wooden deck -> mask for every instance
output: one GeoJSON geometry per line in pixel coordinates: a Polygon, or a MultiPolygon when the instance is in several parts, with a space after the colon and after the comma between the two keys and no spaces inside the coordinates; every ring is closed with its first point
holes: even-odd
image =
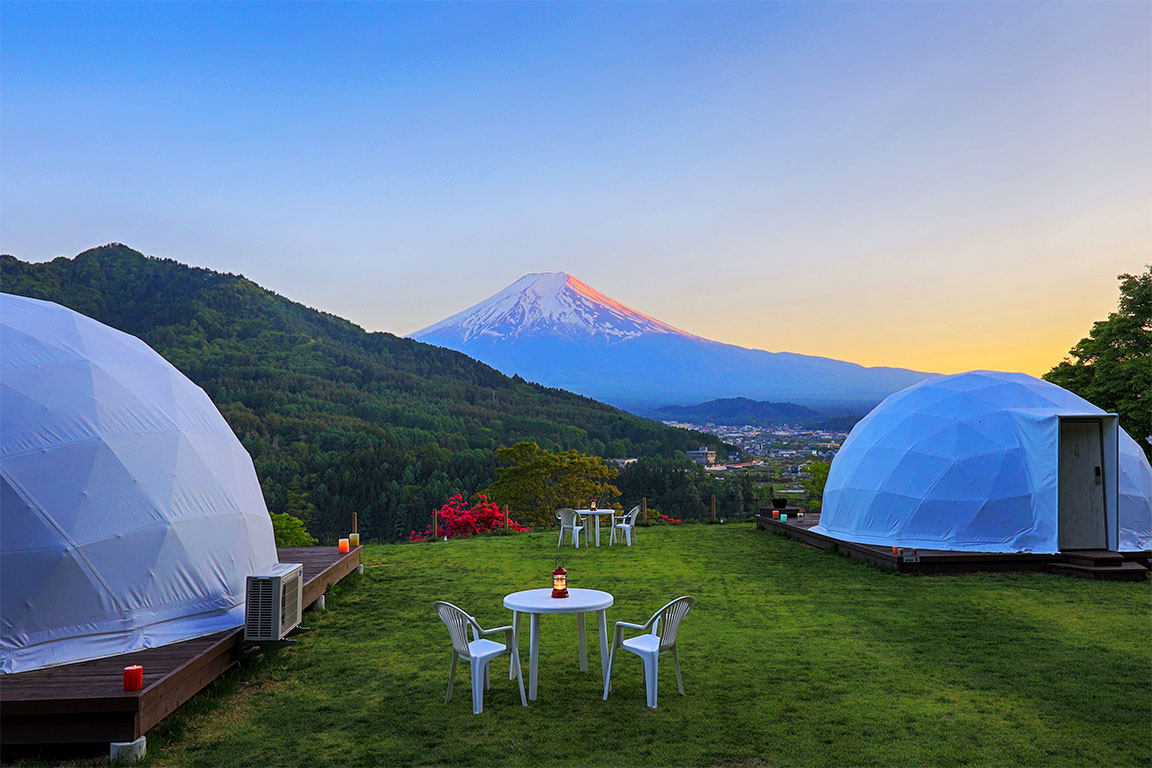
{"type": "MultiPolygon", "coordinates": [[[[235,663],[242,638],[242,627],[199,638],[138,652],[0,677],[0,740],[5,746],[21,744],[48,744],[135,741],[235,663]],[[144,666],[144,689],[134,692],[122,691],[122,668],[136,663],[144,666]]],[[[279,562],[303,563],[303,603],[308,606],[360,565],[361,547],[343,556],[333,547],[278,548],[279,562]]]]}
{"type": "MultiPolygon", "coordinates": [[[[797,520],[790,514],[787,523],[773,518],[771,508],[763,508],[755,517],[758,527],[768,531],[784,534],[816,548],[846,553],[855,559],[902,573],[938,574],[943,573],[983,572],[1056,571],[1057,567],[1066,568],[1070,556],[1062,553],[987,553],[924,549],[893,551],[891,547],[886,547],[842,540],[812,530],[820,521],[820,513],[805,514],[803,519],[797,520]]],[[[1147,570],[1126,567],[1122,570],[1116,570],[1113,576],[1120,579],[1146,578],[1147,570]]],[[[1119,553],[1131,565],[1148,565],[1150,553],[1146,552],[1119,553]]]]}

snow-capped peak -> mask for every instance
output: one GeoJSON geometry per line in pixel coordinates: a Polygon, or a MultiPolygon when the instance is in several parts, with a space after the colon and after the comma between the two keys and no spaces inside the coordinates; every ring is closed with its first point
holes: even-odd
{"type": "Polygon", "coordinates": [[[574,338],[600,336],[613,340],[621,340],[648,333],[690,335],[623,305],[564,272],[528,274],[489,298],[459,313],[410,335],[417,340],[450,339],[468,341],[480,338],[512,338],[529,335],[548,334],[574,338]]]}

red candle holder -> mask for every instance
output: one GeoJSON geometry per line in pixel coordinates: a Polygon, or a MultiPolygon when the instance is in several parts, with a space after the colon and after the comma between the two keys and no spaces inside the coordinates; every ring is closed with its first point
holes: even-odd
{"type": "Polygon", "coordinates": [[[140,665],[132,665],[124,668],[123,673],[123,689],[126,691],[137,691],[143,689],[143,667],[140,665]]]}
{"type": "Polygon", "coordinates": [[[779,510],[773,510],[772,515],[774,519],[779,519],[780,515],[780,514],[779,510]]]}
{"type": "Polygon", "coordinates": [[[345,538],[340,538],[338,544],[338,549],[339,553],[350,553],[350,544],[349,539],[345,538]]]}

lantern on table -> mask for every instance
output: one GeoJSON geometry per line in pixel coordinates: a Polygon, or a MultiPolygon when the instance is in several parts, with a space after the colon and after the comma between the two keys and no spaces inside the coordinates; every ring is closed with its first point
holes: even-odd
{"type": "Polygon", "coordinates": [[[567,586],[567,572],[561,564],[552,572],[553,580],[552,598],[565,598],[569,597],[567,586]]]}
{"type": "Polygon", "coordinates": [[[593,512],[597,510],[597,503],[596,499],[591,499],[590,504],[590,511],[594,511],[593,512]]]}

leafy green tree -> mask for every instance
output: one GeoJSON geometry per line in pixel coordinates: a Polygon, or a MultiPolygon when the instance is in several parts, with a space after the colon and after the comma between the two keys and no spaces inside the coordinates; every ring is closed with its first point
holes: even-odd
{"type": "Polygon", "coordinates": [[[804,474],[800,481],[808,495],[810,511],[816,512],[821,510],[823,494],[830,470],[831,462],[819,460],[812,460],[803,465],[802,470],[804,474]]]}
{"type": "Polygon", "coordinates": [[[283,547],[309,546],[317,543],[317,539],[310,535],[301,520],[286,513],[275,513],[271,514],[276,546],[283,547]]]}
{"type": "Polygon", "coordinates": [[[1145,273],[1120,275],[1121,291],[1117,312],[1110,313],[1107,319],[1094,323],[1090,333],[1070,350],[1070,356],[1044,375],[1045,379],[1078,394],[1104,410],[1118,414],[1121,426],[1138,441],[1151,460],[1152,448],[1147,438],[1152,437],[1152,265],[1145,273]]]}
{"type": "Polygon", "coordinates": [[[556,453],[544,449],[534,442],[522,442],[496,450],[497,459],[504,465],[496,469],[497,478],[484,493],[497,504],[508,506],[515,518],[534,526],[555,524],[554,512],[558,508],[567,507],[579,508],[595,497],[602,505],[619,496],[619,490],[609,482],[619,474],[616,468],[605,465],[602,459],[572,450],[556,453]]]}

